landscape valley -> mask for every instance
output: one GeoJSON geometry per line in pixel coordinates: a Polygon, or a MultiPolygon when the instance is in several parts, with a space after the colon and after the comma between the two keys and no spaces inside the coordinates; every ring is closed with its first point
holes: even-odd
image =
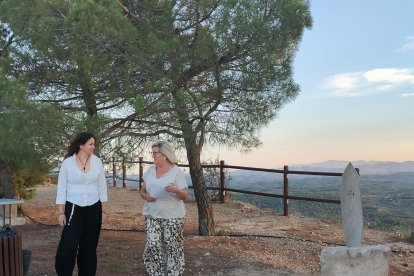
{"type": "MultiPolygon", "coordinates": [[[[360,183],[364,220],[365,224],[371,228],[392,231],[399,231],[409,233],[414,230],[414,161],[396,162],[352,161],[353,166],[360,169],[360,183]]],[[[283,195],[283,174],[279,173],[254,171],[250,170],[226,170],[227,188],[278,195],[283,195]]],[[[289,178],[289,196],[339,200],[340,194],[341,177],[337,176],[292,175],[289,178]]],[[[325,203],[297,200],[289,200],[289,213],[296,213],[309,217],[314,217],[326,219],[340,220],[340,204],[325,203]]],[[[234,199],[244,201],[273,211],[279,214],[283,214],[283,199],[278,198],[231,192],[227,192],[234,199]]],[[[289,171],[334,172],[342,173],[350,161],[342,161],[331,160],[319,163],[294,166],[289,166],[289,171]]],[[[137,186],[138,175],[128,175],[126,182],[127,186],[137,186]]],[[[218,175],[208,184],[208,187],[219,187],[218,175]]],[[[189,184],[191,179],[188,173],[188,169],[185,169],[189,184]]],[[[118,178],[118,186],[122,187],[122,180],[118,178]]]]}
{"type": "MultiPolygon", "coordinates": [[[[414,230],[414,161],[400,162],[371,162],[359,161],[351,163],[360,169],[360,185],[364,218],[365,224],[369,227],[384,230],[409,232],[414,230]]],[[[289,175],[289,196],[293,196],[339,200],[340,194],[341,177],[335,176],[289,175]]],[[[275,173],[244,171],[239,170],[230,172],[231,181],[227,184],[229,188],[283,195],[283,174],[275,173]]],[[[306,216],[330,219],[340,219],[340,204],[324,203],[296,200],[290,200],[289,207],[289,212],[294,212],[306,216]]],[[[233,195],[234,198],[252,203],[262,208],[267,208],[283,214],[283,200],[278,198],[249,195],[237,193],[233,195]]],[[[349,162],[341,161],[327,161],[322,163],[299,166],[290,166],[288,170],[322,172],[342,172],[349,162]]]]}

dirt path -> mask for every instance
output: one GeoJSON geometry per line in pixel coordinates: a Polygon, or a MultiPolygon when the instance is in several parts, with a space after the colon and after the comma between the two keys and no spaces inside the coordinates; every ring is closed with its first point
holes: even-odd
{"type": "MultiPolygon", "coordinates": [[[[285,218],[241,202],[229,202],[225,204],[213,204],[217,231],[221,236],[207,237],[197,236],[197,208],[194,202],[186,203],[187,213],[185,227],[185,245],[186,267],[185,275],[253,275],[318,275],[320,270],[319,255],[322,248],[331,245],[343,244],[343,236],[341,226],[336,223],[300,217],[293,215],[285,218]]],[[[109,193],[110,200],[107,207],[107,216],[104,222],[104,229],[119,229],[119,231],[109,230],[102,231],[98,252],[98,275],[145,275],[142,258],[145,239],[141,211],[143,203],[134,189],[110,188],[109,193]]],[[[23,205],[24,212],[39,224],[28,218],[26,225],[14,227],[23,237],[23,248],[32,250],[32,261],[29,275],[55,275],[53,264],[61,229],[56,224],[56,209],[54,205],[54,199],[56,191],[54,186],[38,187],[36,197],[23,205]]],[[[364,231],[364,244],[388,244],[393,250],[390,262],[391,275],[414,275],[414,245],[406,242],[402,236],[397,233],[390,233],[368,230],[364,231]]]]}
{"type": "MultiPolygon", "coordinates": [[[[238,239],[234,238],[218,237],[214,239],[191,236],[185,236],[185,243],[186,269],[185,274],[189,276],[196,275],[210,276],[217,275],[299,275],[301,274],[276,268],[259,261],[249,261],[243,258],[243,254],[229,254],[228,248],[225,250],[221,249],[230,243],[233,247],[232,251],[237,247],[238,239]]],[[[145,241],[145,237],[144,233],[135,231],[104,231],[102,232],[98,251],[98,258],[99,262],[97,275],[145,275],[145,270],[142,261],[142,254],[145,241]]],[[[60,233],[60,227],[56,226],[45,226],[30,223],[23,226],[14,227],[23,237],[23,248],[32,250],[32,260],[30,268],[30,275],[55,275],[53,264],[54,257],[60,233]]]]}

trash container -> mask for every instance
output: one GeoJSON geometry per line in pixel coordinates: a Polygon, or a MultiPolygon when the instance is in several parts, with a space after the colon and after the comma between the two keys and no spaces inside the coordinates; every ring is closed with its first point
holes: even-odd
{"type": "Polygon", "coordinates": [[[23,266],[23,276],[29,275],[28,274],[29,268],[30,266],[32,251],[28,250],[22,250],[23,266]]]}
{"type": "Polygon", "coordinates": [[[22,244],[20,235],[16,234],[17,233],[6,224],[0,231],[0,275],[9,276],[23,276],[22,251],[22,244]]]}

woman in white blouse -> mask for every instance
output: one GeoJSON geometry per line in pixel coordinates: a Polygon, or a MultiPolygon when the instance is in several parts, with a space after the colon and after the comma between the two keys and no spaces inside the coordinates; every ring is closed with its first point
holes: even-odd
{"type": "Polygon", "coordinates": [[[105,174],[102,161],[93,153],[95,148],[95,139],[94,135],[88,132],[81,132],[71,142],[67,150],[66,159],[62,162],[59,173],[57,188],[56,204],[58,205],[58,222],[63,228],[61,237],[57,251],[55,261],[55,268],[58,275],[72,275],[76,260],[78,267],[78,275],[96,275],[97,257],[96,253],[102,222],[102,214],[105,213],[102,202],[107,202],[107,186],[105,178],[105,174]]]}
{"type": "Polygon", "coordinates": [[[141,197],[145,200],[143,211],[145,218],[145,230],[147,238],[143,256],[145,266],[149,275],[166,275],[182,275],[184,268],[183,235],[183,229],[185,212],[185,208],[183,200],[187,198],[187,183],[184,175],[182,171],[176,164],[178,162],[173,149],[167,142],[161,141],[152,145],[152,154],[154,161],[154,166],[152,166],[145,172],[143,177],[144,181],[141,186],[140,193],[141,197]]]}

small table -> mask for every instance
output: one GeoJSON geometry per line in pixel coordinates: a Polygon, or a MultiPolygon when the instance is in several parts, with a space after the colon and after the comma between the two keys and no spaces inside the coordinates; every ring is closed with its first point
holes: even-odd
{"type": "Polygon", "coordinates": [[[3,206],[3,227],[5,226],[6,216],[6,205],[9,205],[9,225],[11,225],[11,206],[15,204],[23,204],[24,202],[24,200],[12,199],[7,199],[4,198],[0,199],[0,206],[3,206]]]}

